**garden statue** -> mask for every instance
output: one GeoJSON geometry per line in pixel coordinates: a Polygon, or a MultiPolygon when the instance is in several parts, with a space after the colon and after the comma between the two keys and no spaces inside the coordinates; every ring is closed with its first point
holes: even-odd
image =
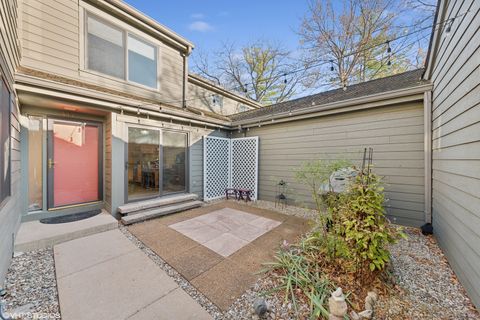
{"type": "Polygon", "coordinates": [[[330,298],[329,299],[329,320],[343,320],[346,314],[347,314],[348,308],[346,301],[341,288],[339,287],[332,293],[330,298]]]}
{"type": "Polygon", "coordinates": [[[343,168],[336,171],[331,174],[329,180],[329,185],[330,191],[337,193],[341,193],[345,191],[351,181],[353,181],[358,174],[358,170],[353,167],[346,167],[348,168],[343,168]]]}
{"type": "Polygon", "coordinates": [[[268,310],[268,306],[264,298],[257,298],[254,302],[253,307],[255,314],[259,316],[259,317],[263,317],[266,313],[268,310]]]}

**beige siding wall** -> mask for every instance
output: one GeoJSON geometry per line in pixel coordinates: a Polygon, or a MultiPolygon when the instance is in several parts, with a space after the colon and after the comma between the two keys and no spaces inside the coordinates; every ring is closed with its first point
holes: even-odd
{"type": "Polygon", "coordinates": [[[241,110],[241,106],[244,106],[248,108],[248,110],[253,109],[244,103],[238,101],[219,94],[193,83],[188,82],[188,98],[187,105],[196,108],[223,115],[229,115],[243,111],[247,111],[245,110],[241,110]],[[223,96],[223,105],[217,104],[219,103],[214,104],[212,95],[223,96]]]}
{"type": "Polygon", "coordinates": [[[0,287],[1,287],[10,262],[13,246],[13,240],[19,226],[21,214],[20,201],[20,134],[19,111],[16,102],[16,97],[13,87],[13,82],[14,72],[20,57],[20,50],[17,43],[18,21],[17,17],[18,11],[18,4],[16,0],[0,0],[0,78],[6,82],[11,91],[11,168],[11,196],[3,201],[0,205],[0,287]]]}
{"type": "Polygon", "coordinates": [[[21,62],[22,66],[84,82],[160,101],[168,102],[173,105],[180,106],[182,97],[183,59],[178,50],[127,24],[94,7],[77,0],[22,0],[22,8],[21,12],[22,24],[20,35],[23,50],[23,54],[21,62]],[[84,37],[83,14],[84,10],[94,13],[120,27],[157,45],[159,49],[159,90],[153,90],[118,79],[108,77],[86,70],[84,52],[84,37]]]}
{"type": "Polygon", "coordinates": [[[468,14],[456,19],[449,36],[441,35],[440,44],[438,48],[432,77],[433,87],[432,125],[433,161],[433,217],[434,231],[452,266],[476,305],[480,308],[480,102],[480,0],[463,0],[461,1],[448,1],[445,20],[469,10],[468,14]]]}
{"type": "Polygon", "coordinates": [[[274,201],[276,183],[281,179],[287,181],[289,186],[287,197],[295,201],[296,205],[311,205],[309,189],[294,182],[293,171],[306,161],[323,158],[327,159],[344,158],[352,159],[357,165],[361,164],[364,147],[374,147],[374,172],[384,176],[388,200],[387,205],[389,217],[396,223],[417,226],[424,223],[424,175],[423,110],[422,102],[418,102],[316,118],[305,120],[254,127],[247,132],[247,136],[259,136],[259,199],[274,201]]]}

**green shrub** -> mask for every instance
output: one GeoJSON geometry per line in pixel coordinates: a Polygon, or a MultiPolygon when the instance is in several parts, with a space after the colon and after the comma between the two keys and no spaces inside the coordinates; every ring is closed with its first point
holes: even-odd
{"type": "Polygon", "coordinates": [[[351,184],[347,193],[339,198],[339,202],[333,210],[333,215],[337,217],[335,228],[335,232],[343,238],[348,249],[348,255],[354,262],[355,272],[364,274],[366,268],[371,271],[379,270],[383,270],[390,257],[387,245],[395,242],[400,237],[405,235],[400,229],[390,226],[385,214],[384,204],[385,202],[384,190],[380,178],[369,170],[356,177],[355,182],[351,184]]]}
{"type": "Polygon", "coordinates": [[[326,236],[326,227],[327,223],[330,218],[327,210],[329,202],[322,191],[322,187],[328,184],[330,176],[333,172],[341,168],[353,166],[352,165],[351,161],[343,159],[339,160],[317,160],[304,162],[298,169],[294,170],[294,176],[296,181],[306,186],[309,190],[316,209],[319,214],[318,219],[323,231],[322,235],[326,236]]]}

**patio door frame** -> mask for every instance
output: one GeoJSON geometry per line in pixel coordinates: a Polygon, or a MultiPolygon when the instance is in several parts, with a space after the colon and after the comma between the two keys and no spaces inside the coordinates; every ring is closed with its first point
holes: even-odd
{"type": "Polygon", "coordinates": [[[47,171],[47,210],[50,211],[59,210],[67,208],[80,206],[103,202],[103,124],[100,122],[90,120],[55,117],[47,117],[47,126],[46,130],[47,134],[47,160],[45,164],[47,171]],[[54,202],[54,165],[50,167],[50,163],[53,162],[54,156],[54,149],[53,142],[54,138],[53,133],[53,126],[54,122],[73,123],[85,123],[86,126],[92,126],[98,128],[98,193],[97,200],[60,206],[55,207],[54,202]]]}
{"type": "Polygon", "coordinates": [[[190,135],[188,131],[177,130],[168,128],[161,128],[154,126],[139,124],[128,123],[126,126],[125,138],[126,138],[124,157],[125,168],[124,173],[124,199],[125,203],[129,203],[147,200],[169,195],[180,194],[188,192],[189,188],[189,154],[190,142],[189,144],[190,135]],[[159,143],[159,190],[157,194],[152,196],[139,197],[134,199],[129,199],[128,188],[129,181],[128,176],[128,171],[129,167],[128,162],[128,154],[129,150],[128,146],[129,142],[128,138],[129,132],[129,128],[139,128],[149,130],[159,131],[160,136],[159,143]],[[174,132],[183,134],[186,136],[185,159],[185,188],[181,191],[169,192],[165,193],[163,189],[164,168],[163,163],[164,148],[163,141],[163,132],[174,132]]]}

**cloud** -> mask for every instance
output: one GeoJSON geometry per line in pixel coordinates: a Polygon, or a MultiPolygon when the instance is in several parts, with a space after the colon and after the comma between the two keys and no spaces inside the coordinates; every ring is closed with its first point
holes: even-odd
{"type": "Polygon", "coordinates": [[[206,32],[211,31],[214,29],[211,25],[204,21],[202,21],[198,20],[200,21],[195,21],[191,23],[188,27],[189,29],[193,31],[206,32]]]}
{"type": "Polygon", "coordinates": [[[193,19],[204,19],[205,17],[206,16],[202,13],[194,13],[189,16],[193,19]]]}

